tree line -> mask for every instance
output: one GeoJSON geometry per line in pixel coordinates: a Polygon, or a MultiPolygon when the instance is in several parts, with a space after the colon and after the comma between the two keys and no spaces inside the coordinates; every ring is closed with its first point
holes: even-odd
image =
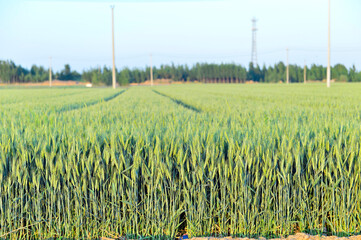
{"type": "MultiPolygon", "coordinates": [[[[172,81],[218,83],[242,83],[249,81],[269,83],[286,82],[286,65],[282,62],[269,66],[254,66],[251,62],[248,68],[234,63],[228,64],[219,64],[197,63],[192,66],[182,65],[163,65],[153,68],[154,79],[171,79],[172,81]]],[[[0,82],[5,83],[33,83],[47,81],[49,77],[49,70],[41,66],[33,65],[29,70],[11,61],[0,61],[0,82]]],[[[66,64],[63,70],[53,73],[53,79],[64,80],[70,80],[90,82],[96,85],[112,85],[112,68],[105,66],[102,68],[92,68],[81,73],[71,70],[70,66],[66,64]]],[[[150,67],[145,68],[125,68],[116,71],[117,81],[120,85],[127,85],[133,83],[141,83],[150,79],[150,67]]],[[[356,70],[355,65],[348,69],[343,64],[337,64],[331,68],[332,78],[337,81],[346,82],[361,82],[361,72],[356,70]]],[[[306,68],[307,78],[308,81],[323,81],[326,77],[326,67],[314,64],[306,68]]],[[[304,67],[290,64],[289,69],[290,82],[304,82],[304,67]]]]}
{"type": "MultiPolygon", "coordinates": [[[[49,80],[49,70],[41,66],[32,65],[30,69],[26,69],[20,65],[16,65],[13,61],[0,61],[0,83],[35,83],[47,81],[49,80]]],[[[76,71],[71,71],[70,64],[65,64],[64,69],[58,72],[52,73],[52,78],[60,80],[69,80],[82,81],[82,75],[76,71]]]]}

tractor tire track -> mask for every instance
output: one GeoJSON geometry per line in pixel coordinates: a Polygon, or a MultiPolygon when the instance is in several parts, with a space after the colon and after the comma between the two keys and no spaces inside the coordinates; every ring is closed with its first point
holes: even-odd
{"type": "Polygon", "coordinates": [[[83,103],[72,104],[65,106],[56,111],[59,112],[67,112],[75,110],[77,110],[88,107],[98,104],[102,102],[107,102],[117,97],[126,91],[127,90],[123,90],[119,92],[110,96],[96,100],[91,101],[83,103]]]}
{"type": "Polygon", "coordinates": [[[185,108],[193,111],[197,113],[201,113],[202,111],[202,110],[194,106],[188,104],[180,100],[167,95],[157,91],[153,89],[152,91],[157,94],[161,96],[165,97],[169,99],[175,103],[179,105],[180,105],[185,108]]]}

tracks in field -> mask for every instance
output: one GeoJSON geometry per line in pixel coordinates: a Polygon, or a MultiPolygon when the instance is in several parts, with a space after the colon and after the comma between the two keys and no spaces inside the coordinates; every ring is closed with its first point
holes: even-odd
{"type": "Polygon", "coordinates": [[[161,96],[165,97],[171,100],[175,103],[184,107],[197,113],[201,113],[202,111],[202,110],[194,106],[188,104],[180,100],[167,95],[163,93],[157,91],[153,89],[152,91],[157,94],[161,96]]]}
{"type": "Polygon", "coordinates": [[[71,104],[63,107],[56,112],[66,112],[81,109],[83,108],[92,106],[98,104],[102,102],[107,102],[117,97],[126,91],[127,90],[123,90],[119,92],[110,96],[97,100],[90,101],[85,103],[81,103],[71,104]]]}

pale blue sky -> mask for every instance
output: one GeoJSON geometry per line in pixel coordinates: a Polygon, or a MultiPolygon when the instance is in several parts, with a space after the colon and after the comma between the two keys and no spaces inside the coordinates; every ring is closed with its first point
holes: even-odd
{"type": "MultiPolygon", "coordinates": [[[[258,50],[258,63],[269,65],[285,60],[287,46],[290,50],[290,63],[302,65],[305,61],[309,64],[314,63],[326,65],[327,61],[327,0],[198,0],[176,1],[168,0],[88,1],[84,0],[72,1],[64,1],[0,0],[0,59],[4,60],[11,59],[27,68],[34,64],[48,66],[49,59],[52,55],[54,70],[60,70],[66,62],[79,71],[100,65],[111,65],[111,4],[115,4],[115,30],[116,64],[117,68],[130,67],[143,67],[149,64],[149,54],[153,53],[153,61],[155,65],[174,63],[179,64],[192,64],[196,62],[234,62],[247,66],[251,58],[251,19],[255,17],[259,19],[257,36],[258,50]]],[[[342,63],[349,67],[353,64],[361,71],[361,0],[331,0],[332,44],[331,64],[342,63]]]]}

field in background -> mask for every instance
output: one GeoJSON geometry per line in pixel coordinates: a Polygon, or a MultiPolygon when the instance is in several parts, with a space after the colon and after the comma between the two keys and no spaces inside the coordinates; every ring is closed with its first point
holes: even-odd
{"type": "Polygon", "coordinates": [[[285,236],[297,232],[340,235],[355,234],[361,232],[361,153],[360,149],[361,131],[361,84],[335,84],[328,90],[324,84],[258,84],[254,85],[220,84],[187,84],[147,87],[133,87],[126,89],[0,89],[0,237],[10,232],[7,237],[17,239],[62,237],[74,239],[118,236],[172,238],[186,232],[192,236],[285,236]]]}
{"type": "MultiPolygon", "coordinates": [[[[84,87],[90,84],[92,83],[86,82],[75,81],[69,80],[70,81],[58,80],[53,80],[52,82],[52,86],[55,87],[75,86],[84,87]]],[[[0,83],[0,87],[20,86],[25,87],[45,87],[49,86],[49,81],[43,81],[45,82],[41,82],[35,83],[37,82],[31,83],[13,83],[9,84],[5,83],[0,83]]]]}

